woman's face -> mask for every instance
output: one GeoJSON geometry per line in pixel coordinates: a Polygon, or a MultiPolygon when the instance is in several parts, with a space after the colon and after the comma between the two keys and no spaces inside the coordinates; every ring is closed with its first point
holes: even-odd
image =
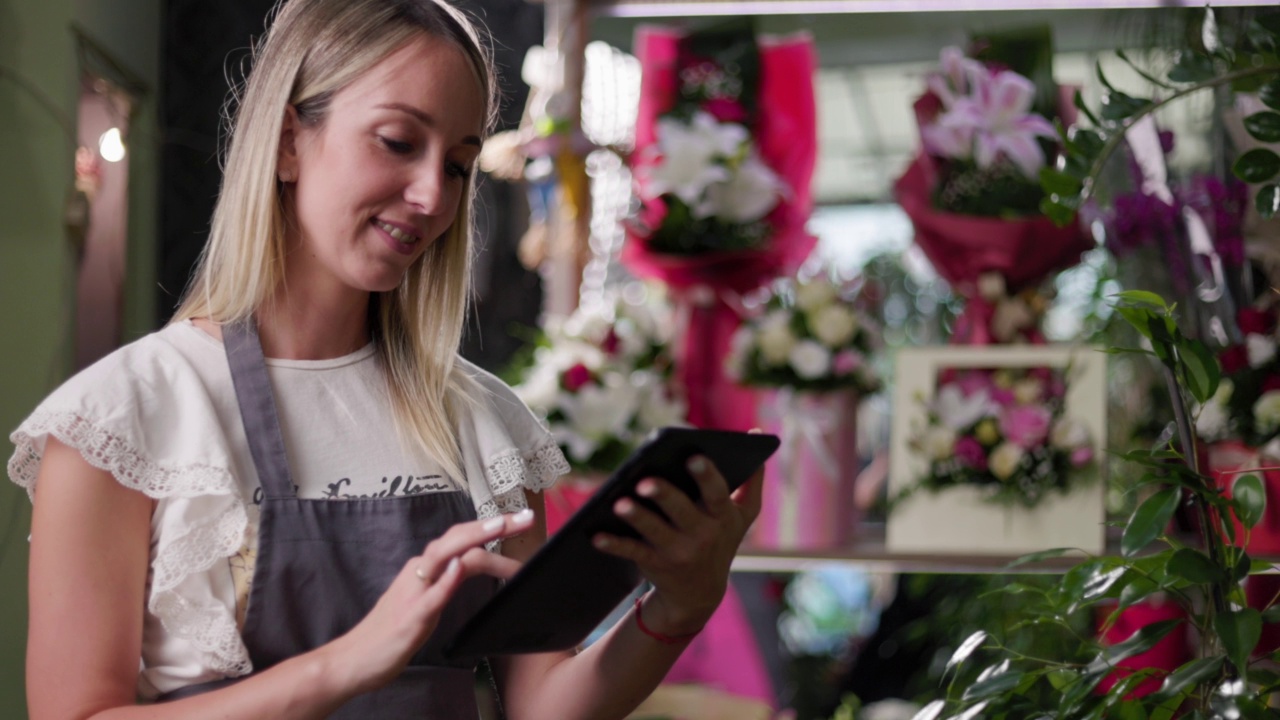
{"type": "Polygon", "coordinates": [[[479,155],[484,117],[483,93],[463,52],[441,39],[422,35],[391,54],[334,95],[324,120],[311,128],[300,124],[291,106],[286,117],[278,165],[281,178],[294,181],[285,199],[289,221],[287,273],[291,287],[304,283],[313,291],[335,290],[386,291],[397,287],[407,270],[454,221],[461,202],[466,178],[479,155]]]}

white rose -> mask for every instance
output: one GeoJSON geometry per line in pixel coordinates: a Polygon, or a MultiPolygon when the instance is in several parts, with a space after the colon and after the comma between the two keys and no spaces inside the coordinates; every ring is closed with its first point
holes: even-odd
{"type": "Polygon", "coordinates": [[[934,461],[948,458],[953,455],[957,437],[955,431],[944,425],[934,425],[929,428],[923,439],[923,449],[929,459],[934,461]]]}
{"type": "Polygon", "coordinates": [[[1264,335],[1251,333],[1246,336],[1246,347],[1249,364],[1251,368],[1259,368],[1271,362],[1276,357],[1276,345],[1273,339],[1264,335]]]}
{"type": "Polygon", "coordinates": [[[1272,390],[1265,393],[1255,402],[1253,409],[1255,428],[1258,433],[1266,435],[1280,429],[1280,390],[1272,390]]]}
{"type": "Polygon", "coordinates": [[[1008,480],[1017,469],[1023,458],[1024,452],[1022,448],[1013,443],[1005,442],[996,447],[989,455],[989,467],[991,471],[999,480],[1008,480]]]}
{"type": "Polygon", "coordinates": [[[670,396],[661,377],[651,371],[637,371],[631,374],[631,384],[641,392],[641,399],[637,417],[641,432],[646,432],[651,429],[685,424],[686,408],[684,403],[670,396]]]}
{"type": "Polygon", "coordinates": [[[1197,434],[1202,439],[1212,441],[1220,439],[1226,434],[1229,417],[1225,406],[1214,399],[1211,399],[1201,407],[1195,418],[1195,426],[1197,434]]]}
{"type": "Polygon", "coordinates": [[[765,362],[771,366],[783,365],[787,362],[792,349],[798,341],[790,327],[790,315],[784,311],[775,311],[764,318],[759,327],[756,341],[765,362]]]}
{"type": "Polygon", "coordinates": [[[812,313],[832,302],[837,297],[837,289],[831,282],[822,278],[816,278],[807,282],[798,283],[795,288],[796,304],[799,308],[807,313],[812,313]]]}
{"type": "Polygon", "coordinates": [[[589,343],[598,345],[603,342],[613,324],[611,319],[601,306],[588,309],[581,309],[575,312],[565,321],[563,329],[568,336],[582,339],[589,343]]]}
{"type": "Polygon", "coordinates": [[[1053,427],[1050,433],[1050,442],[1053,447],[1065,450],[1070,450],[1086,446],[1092,442],[1089,430],[1083,422],[1073,418],[1061,418],[1053,427]]]}
{"type": "Polygon", "coordinates": [[[820,343],[810,340],[804,340],[795,344],[790,351],[788,360],[798,376],[803,379],[810,380],[821,378],[830,372],[831,362],[831,352],[820,343]]]}
{"type": "Polygon", "coordinates": [[[809,326],[817,338],[829,347],[834,348],[842,347],[852,340],[857,329],[858,323],[856,314],[843,305],[832,303],[809,315],[809,326]]]}

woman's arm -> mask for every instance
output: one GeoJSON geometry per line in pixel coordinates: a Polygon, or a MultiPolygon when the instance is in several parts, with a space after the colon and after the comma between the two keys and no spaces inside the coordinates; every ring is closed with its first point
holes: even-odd
{"type": "Polygon", "coordinates": [[[149,556],[152,501],[142,494],[124,487],[107,472],[91,466],[73,449],[50,438],[41,465],[33,513],[30,576],[30,616],[27,665],[28,708],[32,720],[125,720],[159,718],[323,718],[354,695],[377,687],[395,676],[434,628],[441,609],[465,577],[480,573],[509,576],[518,564],[483,551],[483,543],[529,527],[513,516],[493,525],[479,521],[457,525],[406,565],[368,616],[349,633],[317,649],[284,662],[232,686],[175,702],[145,706],[135,706],[149,556]],[[414,574],[422,567],[430,583],[414,574]]]}
{"type": "MultiPolygon", "coordinates": [[[[759,513],[763,473],[759,473],[731,495],[719,473],[705,461],[702,469],[691,468],[705,502],[696,505],[675,486],[655,478],[643,481],[637,490],[661,506],[671,523],[633,502],[621,501],[614,509],[643,535],[644,541],[608,536],[602,550],[636,561],[655,589],[641,601],[645,626],[660,635],[692,637],[710,618],[725,594],[731,562],[748,527],[759,513]]],[[[511,720],[603,720],[626,717],[661,681],[688,643],[665,643],[640,631],[632,610],[602,638],[582,652],[508,656],[494,659],[507,718],[511,720]]],[[[527,559],[546,536],[541,496],[525,493],[538,517],[535,530],[515,543],[505,540],[503,553],[522,561],[527,559]]]]}

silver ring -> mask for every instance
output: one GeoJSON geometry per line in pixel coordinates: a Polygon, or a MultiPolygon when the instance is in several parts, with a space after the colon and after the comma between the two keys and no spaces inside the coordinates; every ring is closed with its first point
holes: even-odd
{"type": "Polygon", "coordinates": [[[414,573],[418,578],[424,582],[428,582],[428,577],[425,571],[422,566],[415,567],[414,573]]]}

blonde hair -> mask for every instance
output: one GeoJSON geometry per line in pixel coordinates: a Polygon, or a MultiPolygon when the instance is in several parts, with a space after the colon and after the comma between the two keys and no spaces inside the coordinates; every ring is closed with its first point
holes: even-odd
{"type": "MultiPolygon", "coordinates": [[[[171,323],[202,316],[222,325],[247,318],[271,298],[284,278],[286,215],[277,176],[278,149],[287,105],[293,105],[303,124],[321,124],[334,95],[394,51],[424,34],[453,44],[468,58],[485,97],[485,135],[492,129],[497,105],[493,61],[474,24],[443,0],[287,0],[277,7],[266,39],[254,50],[254,64],[229,125],[223,183],[213,215],[211,231],[194,277],[171,323]]],[[[368,323],[386,373],[397,425],[404,438],[419,445],[456,479],[466,476],[455,437],[456,399],[469,397],[473,383],[456,363],[470,292],[473,177],[468,177],[455,221],[408,271],[397,289],[372,295],[368,323]]]]}

